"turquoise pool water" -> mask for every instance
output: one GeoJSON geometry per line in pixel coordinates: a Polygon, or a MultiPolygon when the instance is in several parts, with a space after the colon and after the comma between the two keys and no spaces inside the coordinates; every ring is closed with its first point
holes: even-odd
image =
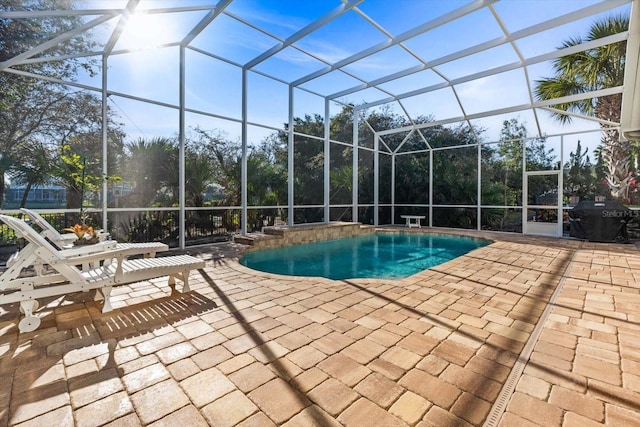
{"type": "Polygon", "coordinates": [[[241,264],[256,270],[283,275],[323,277],[333,279],[362,278],[403,278],[453,259],[491,242],[485,240],[462,237],[411,233],[378,233],[370,235],[251,252],[242,257],[241,264]]]}

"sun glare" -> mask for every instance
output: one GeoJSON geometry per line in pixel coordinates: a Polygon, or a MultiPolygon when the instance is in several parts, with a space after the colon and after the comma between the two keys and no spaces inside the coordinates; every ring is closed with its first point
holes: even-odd
{"type": "Polygon", "coordinates": [[[130,16],[120,39],[119,44],[123,49],[142,49],[161,45],[170,41],[171,29],[161,17],[163,16],[138,13],[130,16]]]}

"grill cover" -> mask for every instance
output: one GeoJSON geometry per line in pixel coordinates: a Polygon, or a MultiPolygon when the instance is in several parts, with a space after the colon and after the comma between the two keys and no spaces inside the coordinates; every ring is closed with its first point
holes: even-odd
{"type": "Polygon", "coordinates": [[[570,219],[570,236],[595,242],[628,241],[627,234],[626,225],[633,215],[631,210],[620,203],[616,201],[595,202],[593,201],[582,201],[576,205],[573,209],[568,211],[570,219]]]}

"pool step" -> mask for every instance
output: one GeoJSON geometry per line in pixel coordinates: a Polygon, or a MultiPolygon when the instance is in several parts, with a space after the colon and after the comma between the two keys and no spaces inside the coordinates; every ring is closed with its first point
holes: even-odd
{"type": "Polygon", "coordinates": [[[251,246],[256,246],[256,242],[260,241],[267,240],[282,238],[282,235],[278,236],[272,235],[265,233],[257,232],[249,233],[244,236],[236,235],[233,240],[237,243],[246,245],[251,246]]]}
{"type": "Polygon", "coordinates": [[[237,235],[239,236],[234,236],[234,242],[237,243],[252,246],[255,240],[248,236],[243,236],[237,235]]]}
{"type": "Polygon", "coordinates": [[[285,235],[285,233],[286,229],[281,227],[264,227],[262,231],[262,235],[263,234],[271,236],[279,236],[281,237],[285,235]]]}

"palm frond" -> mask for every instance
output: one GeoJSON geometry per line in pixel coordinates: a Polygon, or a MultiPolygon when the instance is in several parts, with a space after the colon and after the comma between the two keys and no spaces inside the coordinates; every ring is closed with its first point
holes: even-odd
{"type": "Polygon", "coordinates": [[[627,31],[629,26],[629,17],[622,15],[614,15],[598,20],[592,24],[589,30],[587,38],[590,41],[627,31]]]}
{"type": "MultiPolygon", "coordinates": [[[[549,100],[611,87],[622,85],[624,77],[624,66],[626,43],[619,42],[563,56],[554,60],[552,64],[555,76],[536,81],[534,93],[537,100],[549,100]]],[[[585,39],[578,36],[571,37],[564,41],[559,49],[575,46],[594,40],[623,32],[628,29],[629,18],[621,15],[601,19],[592,24],[585,39]]],[[[595,98],[568,103],[556,104],[554,108],[565,111],[588,115],[596,115],[598,102],[595,98]]],[[[554,118],[564,124],[571,123],[571,116],[559,113],[552,113],[554,118]]]]}

